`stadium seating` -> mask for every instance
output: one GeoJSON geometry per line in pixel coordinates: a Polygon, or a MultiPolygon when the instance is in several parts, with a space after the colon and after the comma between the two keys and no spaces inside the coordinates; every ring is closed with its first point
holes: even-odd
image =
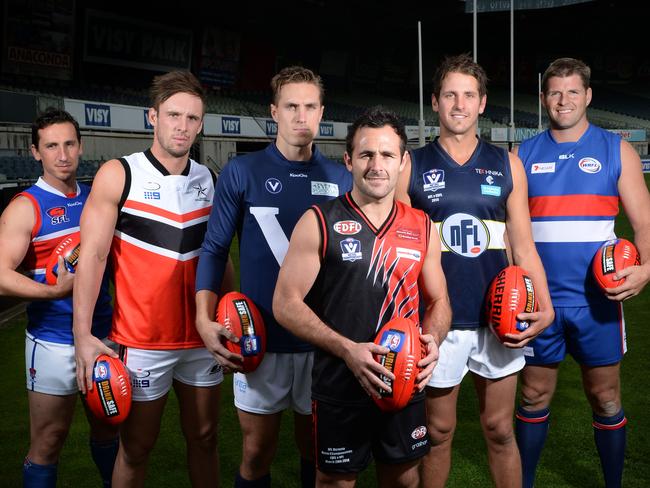
{"type": "MultiPolygon", "coordinates": [[[[5,181],[24,181],[35,182],[42,173],[41,164],[35,160],[30,156],[17,156],[0,156],[0,176],[0,180],[5,181]]],[[[92,179],[99,168],[102,161],[98,160],[80,160],[77,176],[79,180],[88,180],[92,179]]]]}
{"type": "MultiPolygon", "coordinates": [[[[595,86],[593,100],[589,110],[590,121],[607,128],[633,128],[650,130],[650,103],[646,96],[623,92],[606,86],[595,86]]],[[[414,101],[387,97],[379,94],[359,91],[353,92],[328,89],[325,107],[325,120],[351,122],[366,108],[373,105],[382,105],[394,111],[401,116],[407,125],[418,125],[419,105],[414,101]]],[[[92,85],[85,87],[74,87],[22,85],[18,86],[9,85],[0,82],[0,88],[18,93],[28,93],[54,100],[61,100],[65,97],[93,101],[115,103],[136,106],[147,106],[149,102],[146,90],[125,87],[92,85]]],[[[207,96],[207,113],[260,117],[269,117],[269,94],[265,91],[245,91],[224,90],[209,92],[207,96]]],[[[484,131],[496,126],[504,126],[510,124],[510,94],[506,87],[490,87],[486,111],[479,120],[479,127],[484,131]]],[[[538,97],[533,94],[516,93],[514,117],[516,127],[538,127],[538,97]]],[[[424,116],[426,125],[438,125],[437,115],[431,111],[428,94],[425,101],[424,116]]],[[[541,124],[546,125],[547,120],[544,114],[541,124]]]]}

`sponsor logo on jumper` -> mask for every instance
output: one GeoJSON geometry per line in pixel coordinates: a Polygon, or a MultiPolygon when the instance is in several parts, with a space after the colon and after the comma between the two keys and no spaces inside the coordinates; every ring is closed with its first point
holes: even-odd
{"type": "Polygon", "coordinates": [[[481,185],[481,194],[491,196],[499,197],[501,194],[501,187],[499,186],[487,185],[481,185]]]}
{"type": "Polygon", "coordinates": [[[418,229],[412,229],[401,227],[395,231],[397,237],[401,239],[413,241],[420,242],[421,234],[418,229]]]}
{"type": "Polygon", "coordinates": [[[484,175],[490,175],[494,176],[503,177],[503,173],[500,171],[480,168],[476,168],[475,171],[477,174],[484,175]]]}
{"type": "Polygon", "coordinates": [[[555,162],[539,162],[537,163],[533,163],[531,167],[531,174],[548,173],[555,173],[555,162]]]}
{"type": "Polygon", "coordinates": [[[340,234],[347,235],[352,235],[356,234],[360,232],[362,227],[360,223],[356,221],[350,220],[340,221],[336,222],[333,226],[334,231],[340,234]]]}
{"type": "Polygon", "coordinates": [[[410,249],[408,248],[396,247],[396,254],[398,258],[410,259],[415,261],[420,262],[421,258],[421,252],[418,250],[410,249]]]}
{"type": "Polygon", "coordinates": [[[334,183],[317,181],[311,181],[311,194],[317,196],[322,196],[335,197],[339,196],[339,192],[338,185],[334,183]]]}

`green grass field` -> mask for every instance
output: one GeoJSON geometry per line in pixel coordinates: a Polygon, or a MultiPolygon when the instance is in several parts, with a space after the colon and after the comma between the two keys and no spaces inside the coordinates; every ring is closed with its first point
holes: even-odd
{"type": "MultiPolygon", "coordinates": [[[[590,488],[603,486],[598,459],[593,441],[590,408],[583,394],[577,364],[569,357],[561,367],[560,379],[552,408],[551,429],[538,473],[537,484],[538,488],[590,488]]],[[[650,488],[650,420],[646,370],[650,339],[650,294],[647,289],[643,294],[627,302],[625,310],[629,351],[622,365],[623,402],[628,420],[628,443],[623,487],[629,488],[650,488]]],[[[0,341],[5,351],[0,359],[0,370],[4,375],[1,382],[4,393],[0,397],[0,487],[17,487],[21,485],[21,464],[28,447],[28,416],[24,374],[24,317],[19,317],[0,327],[0,341]]],[[[471,380],[467,377],[461,391],[458,409],[458,425],[454,442],[452,469],[448,485],[452,488],[487,487],[492,486],[488,470],[486,453],[478,419],[478,407],[471,380]]],[[[184,443],[178,423],[178,411],[176,399],[172,393],[169,398],[159,439],[151,457],[146,485],[150,487],[190,487],[185,467],[184,443]]],[[[91,487],[100,485],[100,480],[91,461],[87,444],[87,427],[79,404],[72,429],[60,460],[59,487],[91,487]]],[[[223,385],[219,438],[222,472],[222,486],[231,486],[239,462],[241,445],[239,428],[232,400],[232,378],[229,374],[223,385]]],[[[285,488],[298,487],[299,477],[297,455],[294,449],[290,415],[285,415],[279,451],[272,472],[274,486],[285,488]]],[[[376,485],[373,471],[369,470],[360,477],[357,487],[371,487],[376,485]]],[[[625,219],[621,217],[617,230],[618,236],[631,237],[632,233],[625,219]]]]}

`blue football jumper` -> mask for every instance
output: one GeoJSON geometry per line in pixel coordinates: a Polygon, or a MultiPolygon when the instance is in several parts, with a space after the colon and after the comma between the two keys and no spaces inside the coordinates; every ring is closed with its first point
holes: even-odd
{"type": "Polygon", "coordinates": [[[431,143],[411,152],[412,167],[408,191],[412,207],[424,210],[436,225],[441,241],[442,265],[447,281],[448,291],[453,313],[451,329],[479,328],[482,322],[482,312],[484,296],[492,279],[508,264],[504,239],[507,200],[513,188],[508,152],[479,139],[475,151],[465,164],[459,165],[442,147],[437,139],[431,143]]]}
{"type": "Polygon", "coordinates": [[[289,239],[296,223],[309,207],[339,196],[351,189],[352,181],[351,175],[343,165],[326,159],[314,145],[311,160],[304,162],[293,162],[286,159],[277,148],[273,142],[263,150],[234,158],[227,164],[217,180],[217,187],[197,270],[197,291],[207,289],[219,293],[231,242],[236,232],[239,240],[240,266],[240,288],[258,307],[263,317],[267,332],[267,351],[279,353],[313,351],[313,346],[298,339],[277,323],[272,315],[272,298],[280,267],[288,248],[289,239]]]}

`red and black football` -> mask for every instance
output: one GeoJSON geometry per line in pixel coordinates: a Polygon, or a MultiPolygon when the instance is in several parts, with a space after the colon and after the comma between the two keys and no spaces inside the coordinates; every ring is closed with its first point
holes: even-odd
{"type": "Polygon", "coordinates": [[[528,328],[529,323],[517,320],[517,315],[522,312],[531,313],[537,310],[536,296],[532,280],[526,271],[518,266],[512,265],[501,270],[491,283],[486,296],[486,317],[488,324],[498,339],[502,342],[508,341],[504,334],[516,334],[520,333],[528,328]]]}
{"type": "Polygon", "coordinates": [[[50,285],[56,285],[58,274],[58,257],[62,256],[64,260],[64,264],[69,272],[74,273],[77,265],[80,249],[80,232],[76,232],[66,236],[59,243],[53,251],[46,266],[46,282],[50,285]]]}
{"type": "Polygon", "coordinates": [[[617,280],[615,278],[616,273],[628,267],[640,264],[640,257],[638,251],[633,243],[626,239],[618,238],[606,242],[599,248],[594,257],[592,265],[593,275],[598,285],[603,289],[616,287],[624,283],[625,279],[617,280]]]}
{"type": "Polygon", "coordinates": [[[116,425],[124,421],[129,415],[132,400],[130,379],[127,369],[120,359],[101,354],[95,361],[93,372],[93,388],[86,393],[85,398],[86,403],[92,413],[98,418],[110,424],[116,425]]]}
{"type": "Polygon", "coordinates": [[[239,292],[229,292],[220,299],[217,309],[217,322],[224,326],[239,338],[239,343],[225,341],[225,345],[230,351],[243,356],[243,372],[248,373],[254,371],[262,361],[266,348],[266,330],[261,314],[251,299],[239,292]]]}
{"type": "Polygon", "coordinates": [[[379,378],[393,390],[389,393],[387,390],[379,389],[380,398],[372,397],[380,409],[387,412],[400,410],[406,406],[416,390],[416,377],[419,372],[417,364],[426,354],[426,349],[420,341],[420,333],[417,325],[412,320],[404,318],[395,318],[385,324],[377,333],[374,342],[391,350],[385,355],[376,355],[374,359],[395,375],[394,381],[382,375],[379,378]]]}

